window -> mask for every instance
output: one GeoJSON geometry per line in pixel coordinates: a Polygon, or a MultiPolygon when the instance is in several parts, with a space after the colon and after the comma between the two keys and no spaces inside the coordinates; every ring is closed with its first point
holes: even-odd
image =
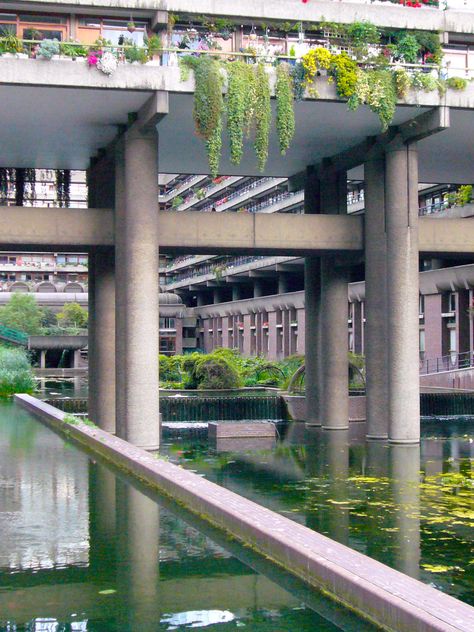
{"type": "Polygon", "coordinates": [[[449,294],[448,304],[448,308],[449,312],[455,312],[456,310],[456,293],[453,292],[449,294]]]}
{"type": "Polygon", "coordinates": [[[424,295],[420,294],[419,297],[419,315],[424,316],[424,295]]]}
{"type": "Polygon", "coordinates": [[[176,327],[175,322],[175,318],[165,317],[160,317],[159,321],[159,325],[160,329],[175,329],[176,327]]]}

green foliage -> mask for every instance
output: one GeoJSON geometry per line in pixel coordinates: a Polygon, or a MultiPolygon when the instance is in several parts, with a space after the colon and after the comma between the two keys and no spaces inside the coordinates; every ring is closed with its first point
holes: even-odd
{"type": "Polygon", "coordinates": [[[163,47],[163,45],[160,35],[154,34],[145,41],[148,55],[149,59],[152,59],[154,55],[158,55],[163,47]]]}
{"type": "Polygon", "coordinates": [[[293,86],[294,98],[297,102],[304,98],[305,86],[305,78],[306,76],[305,69],[302,63],[296,63],[291,69],[291,74],[293,81],[293,86]]]}
{"type": "Polygon", "coordinates": [[[349,38],[352,50],[358,59],[362,59],[366,57],[368,53],[368,46],[371,45],[378,44],[380,41],[381,34],[378,28],[374,24],[364,21],[362,22],[355,22],[347,27],[347,37],[349,38]]]}
{"type": "Polygon", "coordinates": [[[235,368],[222,357],[213,356],[211,356],[205,358],[198,362],[196,368],[196,376],[198,383],[198,389],[202,390],[209,389],[227,389],[238,388],[240,385],[239,375],[235,368]]]}
{"type": "Polygon", "coordinates": [[[413,74],[412,79],[412,86],[417,90],[422,90],[426,92],[429,92],[440,89],[440,82],[436,77],[429,73],[418,72],[413,74]]]}
{"type": "Polygon", "coordinates": [[[61,327],[73,327],[77,329],[83,329],[87,327],[88,321],[88,312],[77,303],[75,302],[64,304],[62,311],[57,314],[57,320],[61,327]]]}
{"type": "Polygon", "coordinates": [[[447,199],[449,207],[456,206],[464,206],[472,201],[473,195],[473,189],[472,185],[463,185],[454,193],[448,194],[447,199]]]}
{"type": "Polygon", "coordinates": [[[29,359],[27,353],[22,349],[16,349],[4,347],[0,347],[0,397],[8,397],[16,393],[32,393],[35,389],[35,382],[29,359]]]}
{"type": "Polygon", "coordinates": [[[160,354],[159,358],[160,376],[160,381],[175,382],[182,382],[181,360],[181,356],[168,356],[160,354]]]}
{"type": "Polygon", "coordinates": [[[15,31],[9,29],[8,26],[10,25],[2,25],[0,33],[1,34],[0,41],[0,55],[6,53],[14,54],[23,52],[23,44],[21,40],[16,35],[15,31]]]}
{"type": "Polygon", "coordinates": [[[443,56],[443,52],[439,35],[437,32],[423,31],[414,31],[411,33],[415,36],[420,47],[421,52],[429,53],[431,56],[431,62],[439,64],[441,61],[443,56]]]}
{"type": "Polygon", "coordinates": [[[82,57],[87,57],[88,53],[87,47],[81,45],[73,41],[60,42],[60,54],[66,56],[73,58],[82,57]]]}
{"type": "Polygon", "coordinates": [[[42,333],[42,322],[44,315],[43,310],[38,306],[34,297],[28,294],[18,293],[14,293],[7,304],[0,308],[0,324],[19,330],[26,334],[33,335],[37,335],[42,333]]]}
{"type": "Polygon", "coordinates": [[[254,146],[260,171],[264,170],[268,156],[269,136],[271,121],[271,100],[269,78],[264,65],[260,63],[256,65],[255,78],[255,137],[254,146]]]}
{"type": "Polygon", "coordinates": [[[412,85],[411,77],[407,71],[403,69],[398,69],[394,71],[394,74],[396,90],[398,98],[402,99],[406,98],[410,89],[412,85]]]}
{"type": "Polygon", "coordinates": [[[77,425],[84,424],[91,427],[97,427],[93,421],[86,417],[81,417],[71,414],[66,414],[63,418],[63,422],[72,425],[77,425]]]}
{"type": "Polygon", "coordinates": [[[413,64],[417,63],[420,52],[421,47],[416,37],[412,34],[406,33],[399,39],[396,45],[396,56],[402,61],[409,64],[413,64]]]}
{"type": "Polygon", "coordinates": [[[145,63],[148,61],[149,57],[145,48],[139,47],[136,44],[132,39],[128,38],[124,40],[124,55],[126,60],[130,63],[137,62],[141,63],[145,63]]]}
{"type": "Polygon", "coordinates": [[[227,113],[227,128],[229,136],[231,161],[235,164],[240,164],[243,153],[243,143],[244,133],[252,118],[252,111],[255,89],[255,75],[253,70],[253,66],[241,61],[237,61],[228,65],[228,85],[226,105],[227,113]]]}
{"type": "Polygon", "coordinates": [[[179,207],[184,201],[183,197],[181,196],[177,196],[173,198],[171,205],[172,209],[175,209],[179,207]]]}
{"type": "Polygon", "coordinates": [[[223,95],[223,78],[219,61],[206,55],[198,57],[185,56],[182,60],[182,64],[194,70],[195,85],[193,115],[197,134],[206,141],[206,145],[211,174],[215,178],[218,173],[222,143],[222,116],[224,108],[223,95]]]}
{"type": "Polygon", "coordinates": [[[341,98],[348,99],[355,94],[358,78],[357,72],[358,67],[355,61],[350,58],[347,54],[344,52],[339,55],[332,56],[330,69],[331,75],[335,78],[337,94],[341,98]]]}
{"type": "Polygon", "coordinates": [[[466,89],[468,84],[468,83],[467,79],[460,77],[451,77],[446,80],[446,86],[451,89],[461,91],[466,89]]]}
{"type": "Polygon", "coordinates": [[[47,60],[51,60],[54,55],[58,55],[60,51],[59,41],[55,39],[53,40],[49,39],[45,39],[41,41],[37,54],[47,60]]]}
{"type": "Polygon", "coordinates": [[[293,138],[295,131],[294,101],[292,81],[289,64],[282,63],[277,66],[276,73],[277,77],[275,90],[276,100],[276,125],[280,150],[281,154],[284,155],[288,149],[293,138]]]}
{"type": "Polygon", "coordinates": [[[357,74],[357,81],[355,91],[348,103],[350,109],[355,110],[363,103],[367,104],[370,109],[379,116],[381,124],[382,131],[386,131],[393,119],[397,100],[397,96],[394,77],[393,73],[388,70],[369,70],[365,71],[358,69],[357,74]]]}

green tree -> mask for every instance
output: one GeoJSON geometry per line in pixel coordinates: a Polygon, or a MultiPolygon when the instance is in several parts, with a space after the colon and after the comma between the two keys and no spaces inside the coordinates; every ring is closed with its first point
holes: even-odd
{"type": "Polygon", "coordinates": [[[4,306],[0,308],[0,323],[8,327],[19,330],[30,335],[42,334],[42,324],[44,316],[43,310],[39,307],[34,297],[30,294],[14,293],[8,303],[4,306]]]}
{"type": "Polygon", "coordinates": [[[57,319],[60,326],[64,328],[73,327],[73,328],[82,329],[87,327],[88,321],[88,312],[77,303],[73,302],[64,305],[62,311],[57,314],[57,319]]]}

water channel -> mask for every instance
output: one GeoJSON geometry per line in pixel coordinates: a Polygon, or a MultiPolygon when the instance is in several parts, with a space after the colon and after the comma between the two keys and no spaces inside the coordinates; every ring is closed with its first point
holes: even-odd
{"type": "Polygon", "coordinates": [[[0,611],[0,630],[37,632],[96,631],[140,632],[202,628],[219,631],[246,629],[258,632],[371,631],[372,627],[274,567],[245,548],[229,540],[169,501],[138,487],[60,438],[27,413],[11,403],[0,403],[0,611]]]}

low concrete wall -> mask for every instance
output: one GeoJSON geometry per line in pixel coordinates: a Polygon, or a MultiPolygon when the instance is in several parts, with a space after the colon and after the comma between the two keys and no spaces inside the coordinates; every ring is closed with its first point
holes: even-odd
{"type": "MultiPolygon", "coordinates": [[[[293,395],[283,394],[289,413],[292,419],[296,421],[303,421],[307,418],[306,411],[306,400],[304,395],[293,395]]],[[[366,417],[366,400],[365,396],[351,396],[349,399],[349,422],[364,421],[366,417]]]]}
{"type": "Polygon", "coordinates": [[[474,390],[474,368],[469,368],[467,369],[461,369],[420,376],[420,385],[423,387],[438,387],[454,389],[474,390]]]}
{"type": "Polygon", "coordinates": [[[335,599],[386,629],[401,632],[471,632],[474,628],[474,608],[313,531],[165,460],[157,460],[155,456],[99,429],[80,423],[73,425],[64,422],[64,413],[28,395],[15,395],[15,401],[35,414],[56,431],[109,461],[170,497],[190,510],[245,543],[313,586],[323,590],[335,599]]]}
{"type": "Polygon", "coordinates": [[[28,349],[48,350],[69,349],[77,350],[85,348],[88,343],[88,335],[52,335],[50,336],[29,336],[28,343],[28,349]]]}

